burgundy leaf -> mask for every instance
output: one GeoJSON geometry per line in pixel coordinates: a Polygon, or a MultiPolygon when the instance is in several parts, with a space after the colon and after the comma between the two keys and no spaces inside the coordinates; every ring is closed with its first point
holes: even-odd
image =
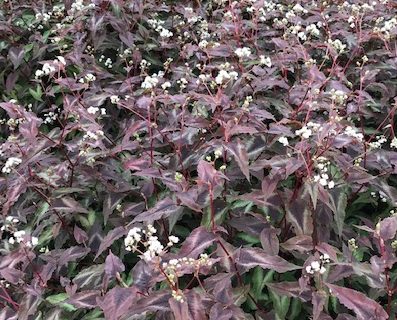
{"type": "Polygon", "coordinates": [[[208,232],[202,225],[192,231],[188,238],[186,238],[182,245],[178,255],[182,257],[189,257],[196,258],[199,254],[203,253],[204,249],[214,244],[216,237],[213,233],[208,232]]]}
{"type": "Polygon", "coordinates": [[[99,290],[87,290],[76,293],[70,297],[67,301],[67,303],[69,303],[73,305],[78,308],[86,308],[90,309],[98,307],[97,306],[97,300],[101,295],[101,291],[99,290]]]}
{"type": "Polygon", "coordinates": [[[223,174],[215,169],[212,164],[206,161],[202,160],[200,160],[197,167],[198,174],[199,178],[198,182],[201,184],[212,185],[216,185],[220,184],[220,178],[228,179],[223,175],[223,174]]]}
{"type": "Polygon", "coordinates": [[[123,288],[115,287],[108,292],[103,298],[97,297],[96,301],[98,306],[103,310],[105,318],[111,320],[116,320],[127,313],[129,308],[132,306],[137,297],[137,287],[123,288]]]}
{"type": "Polygon", "coordinates": [[[306,288],[301,288],[301,287],[298,281],[294,281],[296,282],[282,282],[270,283],[266,284],[271,290],[275,291],[278,295],[282,296],[286,296],[295,298],[299,298],[304,301],[308,301],[312,298],[311,294],[312,294],[310,289],[306,288]]]}
{"type": "Polygon", "coordinates": [[[305,235],[299,235],[289,239],[285,242],[280,245],[284,250],[291,251],[296,251],[304,253],[313,249],[313,245],[311,236],[305,235]]]}
{"type": "Polygon", "coordinates": [[[192,317],[189,311],[188,304],[185,302],[182,303],[177,301],[173,298],[170,298],[169,300],[169,304],[172,311],[176,320],[181,320],[192,319],[192,317]]]}
{"type": "Polygon", "coordinates": [[[58,262],[59,266],[58,265],[58,270],[63,266],[67,265],[70,262],[72,262],[85,256],[90,252],[90,249],[76,246],[67,249],[63,251],[59,258],[58,262]]]}
{"type": "Polygon", "coordinates": [[[349,309],[355,312],[358,320],[367,320],[372,319],[381,320],[385,320],[389,318],[385,310],[378,303],[371,299],[367,297],[367,295],[352,289],[342,287],[334,285],[327,283],[325,283],[330,290],[332,295],[338,298],[341,304],[345,306],[349,309]]]}
{"type": "Polygon", "coordinates": [[[278,256],[269,255],[263,250],[259,248],[241,248],[236,260],[237,265],[242,267],[247,270],[259,266],[264,269],[270,269],[280,273],[301,269],[302,268],[289,262],[278,256]]]}
{"type": "Polygon", "coordinates": [[[238,141],[235,143],[228,143],[227,148],[234,157],[240,169],[243,173],[248,181],[250,181],[249,169],[248,164],[249,166],[248,155],[244,145],[242,144],[240,140],[236,140],[238,141]]]}
{"type": "Polygon", "coordinates": [[[87,233],[76,225],[74,227],[74,232],[73,230],[74,237],[77,243],[81,244],[85,243],[88,239],[88,237],[87,233]]]}
{"type": "Polygon", "coordinates": [[[53,201],[52,205],[52,209],[63,212],[70,213],[88,213],[88,210],[84,208],[75,200],[70,197],[61,197],[63,198],[58,198],[53,201]]]}
{"type": "Polygon", "coordinates": [[[326,300],[327,296],[325,292],[323,291],[314,291],[312,294],[313,314],[313,320],[318,320],[320,319],[320,315],[323,310],[326,300]]]}
{"type": "Polygon", "coordinates": [[[122,272],[126,269],[123,263],[120,258],[116,257],[109,249],[109,253],[105,261],[105,272],[109,277],[110,278],[115,278],[117,274],[122,272]]]}
{"type": "Polygon", "coordinates": [[[380,237],[385,240],[393,239],[395,237],[397,230],[397,218],[396,216],[392,216],[384,219],[381,221],[380,222],[380,237]]]}
{"type": "Polygon", "coordinates": [[[160,201],[152,208],[151,209],[140,214],[136,217],[134,218],[133,222],[140,222],[147,221],[151,222],[174,215],[178,215],[182,213],[183,209],[183,207],[176,205],[172,199],[168,198],[167,198],[160,201]]]}
{"type": "Polygon", "coordinates": [[[124,195],[120,193],[109,193],[105,198],[105,199],[103,203],[103,210],[104,220],[105,226],[109,217],[116,208],[117,206],[124,197],[124,195]]]}
{"type": "Polygon", "coordinates": [[[262,246],[263,249],[266,254],[273,255],[278,255],[279,249],[279,242],[278,238],[279,230],[272,228],[264,228],[261,233],[260,235],[260,239],[262,246]]]}
{"type": "Polygon", "coordinates": [[[13,63],[14,69],[15,70],[19,67],[23,60],[24,56],[24,51],[23,47],[12,47],[9,49],[8,56],[9,58],[12,63],[13,63]]]}
{"type": "Polygon", "coordinates": [[[102,240],[97,253],[95,257],[95,259],[97,259],[101,253],[114,243],[113,242],[122,237],[127,233],[126,229],[123,227],[118,227],[114,229],[113,229],[105,236],[103,240],[102,240]]]}

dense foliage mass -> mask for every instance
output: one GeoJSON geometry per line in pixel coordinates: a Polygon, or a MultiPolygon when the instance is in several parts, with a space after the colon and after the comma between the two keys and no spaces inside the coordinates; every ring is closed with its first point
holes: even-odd
{"type": "Polygon", "coordinates": [[[16,320],[173,319],[179,320],[276,319],[351,320],[394,319],[397,308],[397,190],[397,139],[395,132],[397,73],[397,7],[394,0],[355,1],[211,0],[180,1],[176,0],[78,0],[74,1],[2,0],[0,4],[0,156],[1,166],[0,189],[0,319],[16,320]]]}

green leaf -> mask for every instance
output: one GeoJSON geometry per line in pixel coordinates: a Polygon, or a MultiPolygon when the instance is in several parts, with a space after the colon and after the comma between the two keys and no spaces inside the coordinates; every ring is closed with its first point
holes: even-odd
{"type": "Polygon", "coordinates": [[[48,296],[45,300],[52,304],[58,304],[63,301],[70,297],[69,296],[67,293],[59,293],[59,294],[48,296]]]}
{"type": "Polygon", "coordinates": [[[36,90],[34,90],[31,88],[29,88],[29,92],[31,95],[35,100],[43,102],[42,97],[41,99],[43,92],[42,94],[42,90],[40,86],[41,85],[37,85],[36,90]]]}
{"type": "Polygon", "coordinates": [[[298,319],[302,319],[302,313],[301,315],[302,309],[302,303],[299,299],[293,298],[291,303],[289,319],[291,320],[298,319]]]}
{"type": "Polygon", "coordinates": [[[346,214],[347,198],[347,194],[344,189],[339,191],[341,192],[338,192],[331,197],[330,198],[330,204],[331,208],[334,213],[334,218],[339,236],[341,236],[343,231],[344,223],[346,214]]]}
{"type": "MultiPolygon", "coordinates": [[[[215,213],[215,223],[218,225],[220,225],[225,221],[226,215],[230,207],[228,206],[226,206],[226,207],[219,211],[215,213]]],[[[211,210],[209,206],[205,211],[202,218],[201,225],[205,226],[208,229],[210,229],[211,225],[211,210]]]]}
{"type": "Polygon", "coordinates": [[[273,303],[273,307],[276,313],[276,318],[277,320],[286,319],[286,316],[288,312],[291,298],[290,298],[286,296],[280,296],[271,290],[269,290],[270,296],[271,299],[273,303]]]}
{"type": "Polygon", "coordinates": [[[103,320],[105,319],[101,310],[97,308],[98,309],[95,309],[86,314],[81,320],[103,320]]]}

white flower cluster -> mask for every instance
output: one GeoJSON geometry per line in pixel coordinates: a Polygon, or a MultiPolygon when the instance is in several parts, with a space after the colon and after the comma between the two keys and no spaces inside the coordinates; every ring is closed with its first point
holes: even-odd
{"type": "Polygon", "coordinates": [[[235,54],[241,59],[248,58],[250,57],[252,53],[251,54],[251,49],[247,47],[242,47],[244,48],[238,48],[235,50],[235,54]]]}
{"type": "Polygon", "coordinates": [[[12,244],[18,243],[22,243],[28,247],[31,248],[37,245],[38,243],[38,238],[33,236],[27,237],[26,232],[23,230],[19,230],[21,231],[15,231],[11,234],[14,236],[11,236],[8,240],[9,243],[12,244]]]}
{"type": "Polygon", "coordinates": [[[220,70],[221,69],[215,79],[216,84],[221,85],[227,83],[231,80],[237,80],[238,76],[238,74],[235,70],[234,72],[234,67],[229,64],[231,63],[226,62],[220,66],[220,70]]]}
{"type": "Polygon", "coordinates": [[[100,110],[101,114],[102,115],[106,115],[106,109],[104,108],[102,108],[91,106],[87,108],[87,112],[90,114],[96,115],[94,114],[97,114],[100,110]]]}
{"type": "Polygon", "coordinates": [[[332,46],[337,52],[339,54],[343,53],[345,50],[347,46],[341,42],[342,41],[338,39],[332,40],[333,39],[328,39],[328,44],[332,46]]]}
{"type": "Polygon", "coordinates": [[[264,65],[270,68],[272,66],[272,62],[270,57],[266,57],[263,55],[261,55],[259,56],[260,60],[260,64],[263,65],[264,65]]]}
{"type": "Polygon", "coordinates": [[[201,82],[204,83],[208,82],[212,77],[211,74],[200,74],[197,79],[196,82],[197,85],[201,83],[201,82]]]}
{"type": "MultiPolygon", "coordinates": [[[[111,69],[112,67],[113,62],[112,62],[111,58],[107,58],[104,63],[107,68],[111,69]]],[[[103,56],[102,54],[100,58],[99,57],[99,62],[103,62],[103,61],[105,58],[104,54],[103,56]]]]}
{"type": "Polygon", "coordinates": [[[14,228],[14,225],[20,222],[21,221],[17,218],[12,216],[7,216],[5,220],[5,224],[1,226],[0,231],[7,231],[11,232],[14,228]]]}
{"type": "Polygon", "coordinates": [[[35,79],[38,79],[45,75],[49,75],[57,70],[56,69],[53,65],[52,65],[48,63],[44,63],[42,69],[40,70],[36,70],[35,75],[35,79]]]}
{"type": "Polygon", "coordinates": [[[164,77],[164,73],[163,71],[159,71],[157,75],[157,73],[155,73],[151,76],[146,76],[143,83],[141,84],[141,88],[149,90],[155,88],[159,82],[159,79],[164,77]]]}
{"type": "Polygon", "coordinates": [[[347,126],[344,131],[343,133],[351,137],[355,138],[361,142],[363,141],[364,137],[362,133],[358,132],[357,132],[356,128],[349,126],[347,126]]]}
{"type": "Polygon", "coordinates": [[[104,132],[101,130],[97,130],[95,133],[91,131],[86,131],[86,132],[83,137],[83,141],[92,140],[92,141],[96,141],[100,139],[100,138],[104,136],[104,132]]]}
{"type": "Polygon", "coordinates": [[[249,96],[245,97],[245,99],[243,103],[242,108],[245,112],[249,112],[249,106],[252,101],[253,101],[253,97],[252,96],[249,96]]]}
{"type": "Polygon", "coordinates": [[[188,81],[186,78],[182,78],[177,80],[177,83],[182,91],[184,89],[187,87],[188,81]]]}
{"type": "Polygon", "coordinates": [[[322,22],[318,22],[317,24],[311,24],[307,26],[306,27],[306,32],[312,36],[319,37],[320,35],[320,29],[319,31],[318,27],[322,27],[322,22]]]}
{"type": "Polygon", "coordinates": [[[116,95],[112,95],[111,97],[110,95],[110,100],[112,104],[116,104],[120,101],[120,97],[116,95]]]}
{"type": "MultiPolygon", "coordinates": [[[[14,130],[16,129],[14,128],[17,128],[19,124],[23,123],[25,120],[25,118],[11,118],[7,120],[6,123],[8,125],[9,129],[13,131],[14,130]]],[[[3,125],[3,122],[2,123],[3,125]]]]}
{"type": "Polygon", "coordinates": [[[328,170],[328,166],[330,165],[330,161],[329,161],[324,157],[319,157],[315,159],[316,161],[315,165],[317,173],[313,178],[314,182],[319,182],[323,187],[327,187],[331,189],[335,187],[335,182],[329,179],[328,170]]]}
{"type": "Polygon", "coordinates": [[[22,161],[20,158],[15,157],[12,157],[8,158],[3,168],[2,167],[2,172],[7,174],[11,173],[12,169],[19,165],[22,161]]]}
{"type": "Polygon", "coordinates": [[[172,290],[172,297],[177,301],[181,303],[185,302],[184,301],[184,296],[182,290],[178,289],[176,290],[172,290]]]}
{"type": "Polygon", "coordinates": [[[173,36],[173,33],[167,29],[163,27],[164,23],[165,22],[157,19],[148,19],[148,24],[158,32],[162,38],[169,38],[173,36]]]}
{"type": "Polygon", "coordinates": [[[277,141],[283,145],[284,147],[285,145],[285,147],[289,145],[289,142],[287,137],[283,136],[282,136],[280,137],[279,137],[277,141]]]}
{"type": "Polygon", "coordinates": [[[381,148],[383,144],[387,142],[387,138],[383,135],[380,135],[376,137],[376,140],[369,143],[369,148],[372,149],[377,149],[381,148]]]}
{"type": "Polygon", "coordinates": [[[341,90],[337,90],[333,89],[330,91],[332,102],[333,100],[336,104],[341,105],[348,99],[348,95],[343,91],[341,90]]]}
{"type": "Polygon", "coordinates": [[[174,286],[178,277],[178,271],[183,267],[193,267],[197,272],[201,267],[206,266],[211,266],[212,264],[207,254],[200,254],[200,257],[197,259],[189,258],[185,257],[176,259],[172,259],[167,262],[162,262],[161,266],[168,279],[169,282],[174,286]]]}
{"type": "Polygon", "coordinates": [[[120,58],[125,59],[131,55],[132,54],[132,50],[129,48],[126,49],[120,54],[119,55],[120,58]]]}
{"type": "Polygon", "coordinates": [[[374,30],[376,32],[382,33],[385,37],[387,39],[391,38],[390,37],[390,31],[397,27],[397,18],[395,17],[394,17],[389,20],[385,21],[383,27],[375,27],[374,30]]]}
{"type": "Polygon", "coordinates": [[[356,243],[356,239],[354,238],[352,238],[348,240],[348,246],[351,251],[354,251],[358,249],[359,248],[357,244],[356,243]]]}
{"type": "Polygon", "coordinates": [[[45,23],[49,21],[51,17],[52,13],[53,12],[50,12],[46,13],[36,13],[35,18],[36,20],[40,20],[45,23]]]}
{"type": "Polygon", "coordinates": [[[84,4],[84,0],[76,0],[71,6],[71,12],[73,13],[77,13],[86,9],[90,9],[95,8],[95,4],[93,3],[91,3],[86,6],[84,4]]]}
{"type": "Polygon", "coordinates": [[[54,122],[57,118],[57,114],[55,112],[51,111],[49,112],[44,114],[44,121],[43,119],[44,124],[50,124],[54,122]]]}
{"type": "Polygon", "coordinates": [[[92,82],[96,80],[96,76],[94,74],[90,73],[88,73],[88,74],[83,77],[85,78],[80,78],[79,81],[81,83],[88,83],[92,82]]]}
{"type": "Polygon", "coordinates": [[[391,148],[397,148],[397,137],[394,137],[391,142],[390,145],[391,148]]]}
{"type": "Polygon", "coordinates": [[[310,121],[304,126],[302,128],[295,131],[295,134],[300,136],[305,139],[308,139],[314,132],[321,131],[322,129],[320,124],[316,123],[310,121]]]}
{"type": "Polygon", "coordinates": [[[320,274],[324,274],[326,271],[326,267],[325,269],[324,265],[330,262],[330,258],[328,254],[324,254],[320,256],[320,259],[321,260],[317,261],[318,260],[312,261],[310,265],[306,266],[305,271],[306,269],[307,274],[311,274],[312,275],[316,273],[320,274]]]}
{"type": "MultiPolygon", "coordinates": [[[[379,197],[381,201],[382,202],[386,203],[387,201],[387,196],[383,191],[379,191],[379,197]]],[[[378,197],[377,192],[372,192],[370,193],[373,198],[377,198],[378,197]]]]}
{"type": "Polygon", "coordinates": [[[171,87],[171,83],[169,81],[165,81],[167,82],[164,82],[161,86],[162,89],[166,91],[167,89],[171,87]]]}
{"type": "Polygon", "coordinates": [[[168,239],[167,247],[164,247],[155,235],[157,231],[151,224],[148,224],[145,230],[137,227],[130,229],[124,241],[125,247],[127,251],[137,252],[141,253],[143,259],[148,262],[153,260],[153,258],[163,255],[165,249],[169,248],[175,244],[179,242],[179,238],[175,236],[169,236],[168,239]],[[138,249],[140,243],[145,249],[144,253],[138,249]]]}

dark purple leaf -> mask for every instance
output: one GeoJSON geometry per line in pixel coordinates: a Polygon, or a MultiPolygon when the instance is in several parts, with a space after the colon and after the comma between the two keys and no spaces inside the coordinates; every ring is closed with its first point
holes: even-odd
{"type": "Polygon", "coordinates": [[[176,320],[181,320],[192,319],[192,317],[189,311],[188,305],[185,300],[183,303],[177,301],[173,298],[170,298],[169,300],[169,304],[172,311],[176,320]]]}
{"type": "Polygon", "coordinates": [[[272,228],[264,228],[261,233],[260,235],[260,239],[262,246],[263,249],[266,254],[273,255],[278,255],[279,249],[279,242],[278,238],[279,230],[272,228]]]}
{"type": "Polygon", "coordinates": [[[76,293],[69,298],[66,302],[71,304],[73,305],[77,308],[86,308],[90,309],[98,307],[97,306],[97,298],[101,297],[101,292],[98,290],[87,290],[76,293]]]}
{"type": "Polygon", "coordinates": [[[299,235],[289,239],[285,242],[279,245],[285,250],[290,251],[296,251],[304,253],[313,249],[313,245],[311,236],[305,235],[299,235]]]}
{"type": "Polygon", "coordinates": [[[167,198],[160,201],[152,208],[151,209],[140,214],[138,216],[134,218],[133,222],[144,222],[148,221],[151,222],[174,215],[178,215],[182,213],[183,209],[183,207],[176,205],[172,199],[168,198],[167,198]]]}
{"type": "Polygon", "coordinates": [[[129,308],[133,305],[137,298],[137,291],[138,291],[136,287],[124,288],[115,287],[108,292],[104,297],[97,297],[96,301],[98,306],[104,311],[104,315],[106,319],[117,319],[127,313],[129,308]]]}
{"type": "Polygon", "coordinates": [[[95,257],[95,259],[97,259],[101,253],[114,243],[113,242],[122,237],[127,233],[126,229],[123,227],[118,227],[114,229],[113,229],[105,236],[103,240],[102,240],[97,253],[95,257]]]}
{"type": "Polygon", "coordinates": [[[327,283],[325,283],[327,287],[331,290],[331,295],[337,297],[341,304],[345,306],[349,309],[355,312],[358,320],[369,320],[367,319],[385,320],[389,318],[387,314],[383,308],[378,303],[371,299],[367,297],[367,295],[352,289],[342,287],[334,285],[327,283]]]}
{"type": "Polygon", "coordinates": [[[241,248],[236,260],[237,265],[242,267],[246,270],[259,266],[264,269],[270,269],[280,273],[301,269],[302,268],[289,262],[278,256],[269,255],[263,250],[259,248],[241,248]]]}
{"type": "Polygon", "coordinates": [[[87,233],[76,225],[74,227],[74,232],[73,230],[74,237],[77,243],[81,244],[85,243],[88,239],[88,237],[87,233]]]}
{"type": "Polygon", "coordinates": [[[70,197],[61,197],[63,198],[58,198],[53,201],[52,205],[52,209],[62,212],[71,213],[88,213],[88,210],[84,208],[75,200],[70,197]]]}
{"type": "Polygon", "coordinates": [[[320,319],[320,315],[323,310],[326,300],[327,296],[325,292],[323,291],[316,291],[312,294],[313,314],[313,320],[318,320],[320,319]]]}
{"type": "Polygon", "coordinates": [[[397,218],[396,216],[392,216],[384,219],[381,221],[380,222],[380,237],[385,240],[393,239],[395,237],[397,230],[397,218]]]}
{"type": "Polygon", "coordinates": [[[115,278],[118,273],[124,272],[125,268],[125,267],[121,259],[116,256],[109,250],[109,253],[105,261],[105,272],[109,277],[110,278],[115,278]]]}
{"type": "Polygon", "coordinates": [[[23,60],[24,56],[24,51],[23,47],[12,47],[9,49],[8,56],[8,57],[13,64],[15,70],[19,67],[23,60]]]}
{"type": "Polygon", "coordinates": [[[240,169],[243,173],[248,181],[250,181],[249,170],[249,166],[248,168],[249,163],[248,159],[248,155],[245,147],[240,140],[236,140],[238,141],[235,143],[228,143],[227,148],[234,157],[240,169]]]}
{"type": "Polygon", "coordinates": [[[204,249],[214,244],[216,237],[213,233],[208,232],[202,225],[192,231],[188,238],[185,239],[178,254],[181,257],[189,257],[196,258],[199,254],[203,253],[204,249]]]}

